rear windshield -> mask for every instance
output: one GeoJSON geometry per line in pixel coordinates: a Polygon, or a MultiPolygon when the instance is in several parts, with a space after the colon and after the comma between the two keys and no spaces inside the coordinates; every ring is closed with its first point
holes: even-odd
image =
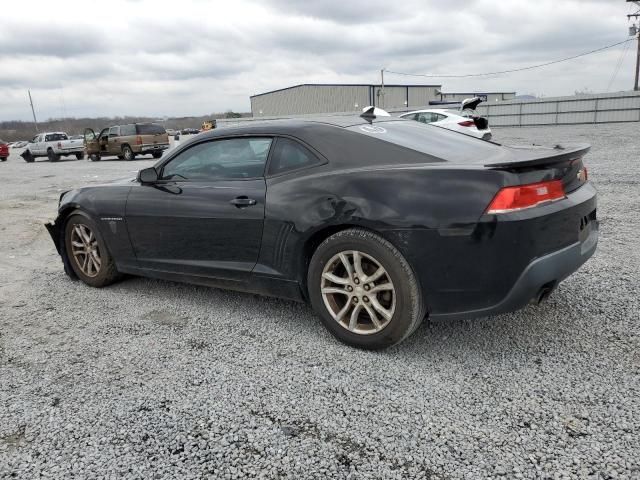
{"type": "Polygon", "coordinates": [[[44,137],[46,142],[52,141],[56,141],[67,140],[68,138],[66,134],[62,133],[51,133],[53,134],[48,134],[44,137]]]}
{"type": "Polygon", "coordinates": [[[474,163],[475,159],[482,158],[487,155],[496,153],[496,144],[430,124],[404,120],[377,122],[370,125],[365,124],[352,126],[347,129],[422,153],[462,163],[474,163]]]}
{"type": "Polygon", "coordinates": [[[161,134],[166,133],[165,128],[158,124],[136,124],[138,135],[151,134],[161,134]]]}

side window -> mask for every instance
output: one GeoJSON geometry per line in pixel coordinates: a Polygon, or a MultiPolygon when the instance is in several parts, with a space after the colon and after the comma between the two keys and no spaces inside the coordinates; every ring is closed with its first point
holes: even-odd
{"type": "Polygon", "coordinates": [[[319,159],[304,146],[292,140],[285,138],[278,138],[276,144],[270,163],[268,174],[273,175],[321,163],[319,159]]]}
{"type": "Polygon", "coordinates": [[[434,118],[432,121],[435,122],[443,120],[447,118],[447,116],[442,114],[435,113],[433,114],[434,118]]]}
{"type": "Polygon", "coordinates": [[[136,135],[136,127],[133,123],[128,125],[124,125],[120,127],[120,136],[132,136],[136,135]]]}
{"type": "Polygon", "coordinates": [[[109,132],[109,137],[118,136],[119,132],[119,127],[115,126],[116,127],[110,127],[109,132]]]}
{"type": "Polygon", "coordinates": [[[198,144],[180,153],[167,164],[163,169],[161,177],[164,180],[201,180],[224,179],[240,179],[262,177],[264,173],[264,168],[271,144],[272,138],[236,138],[210,141],[198,144]]]}
{"type": "Polygon", "coordinates": [[[432,114],[429,112],[423,112],[418,114],[417,119],[419,122],[424,123],[430,123],[433,121],[432,118],[432,114]]]}

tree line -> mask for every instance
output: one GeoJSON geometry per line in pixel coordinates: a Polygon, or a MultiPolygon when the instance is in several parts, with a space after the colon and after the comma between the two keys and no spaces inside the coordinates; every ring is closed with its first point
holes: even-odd
{"type": "MultiPolygon", "coordinates": [[[[38,122],[38,132],[55,131],[63,131],[70,135],[78,135],[83,133],[85,128],[92,128],[97,132],[106,127],[131,123],[153,122],[161,124],[167,129],[180,130],[186,128],[201,128],[203,121],[222,118],[238,118],[251,116],[251,113],[238,113],[231,111],[221,113],[214,113],[209,115],[197,116],[163,118],[138,116],[126,116],[86,118],[54,118],[38,122]]],[[[32,139],[37,133],[34,122],[12,120],[0,122],[0,139],[10,142],[32,139]]]]}

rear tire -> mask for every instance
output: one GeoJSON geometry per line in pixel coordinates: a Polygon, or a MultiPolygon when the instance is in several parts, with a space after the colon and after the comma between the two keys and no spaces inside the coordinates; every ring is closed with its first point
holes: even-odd
{"type": "Polygon", "coordinates": [[[399,251],[389,242],[373,232],[362,229],[349,229],[337,233],[326,239],[315,251],[310,262],[307,279],[308,291],[312,306],[330,332],[342,342],[355,347],[367,349],[381,349],[400,343],[418,328],[424,317],[426,310],[419,284],[411,267],[399,251]]]}
{"type": "Polygon", "coordinates": [[[76,153],[75,155],[77,160],[83,160],[85,158],[85,154],[83,153],[76,153]]]}
{"type": "Polygon", "coordinates": [[[113,259],[95,222],[87,216],[79,214],[72,214],[67,220],[65,227],[65,246],[69,262],[75,274],[86,284],[98,288],[106,286],[116,281],[120,276],[117,270],[113,259]]]}
{"type": "Polygon", "coordinates": [[[122,155],[125,160],[130,161],[134,160],[135,159],[135,155],[130,146],[129,145],[126,145],[122,146],[122,155]]]}
{"type": "Polygon", "coordinates": [[[52,150],[53,149],[48,149],[47,154],[47,156],[50,162],[57,162],[60,158],[61,157],[52,150]]]}
{"type": "Polygon", "coordinates": [[[31,154],[31,152],[27,150],[21,155],[25,161],[25,162],[29,163],[33,163],[35,161],[35,157],[31,154]]]}

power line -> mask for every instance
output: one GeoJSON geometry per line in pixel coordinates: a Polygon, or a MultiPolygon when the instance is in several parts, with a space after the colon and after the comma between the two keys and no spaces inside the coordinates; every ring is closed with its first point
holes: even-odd
{"type": "Polygon", "coordinates": [[[540,64],[515,69],[493,72],[466,74],[449,74],[445,75],[425,74],[419,74],[393,71],[385,69],[384,71],[388,73],[407,76],[425,77],[434,78],[458,78],[475,77],[495,75],[518,72],[528,70],[539,68],[571,60],[589,55],[626,43],[634,39],[632,38],[596,49],[576,55],[540,64]]]}
{"type": "Polygon", "coordinates": [[[631,43],[627,43],[622,50],[621,54],[615,67],[609,82],[606,89],[606,92],[609,92],[612,85],[616,78],[623,63],[625,57],[631,43]]]}

